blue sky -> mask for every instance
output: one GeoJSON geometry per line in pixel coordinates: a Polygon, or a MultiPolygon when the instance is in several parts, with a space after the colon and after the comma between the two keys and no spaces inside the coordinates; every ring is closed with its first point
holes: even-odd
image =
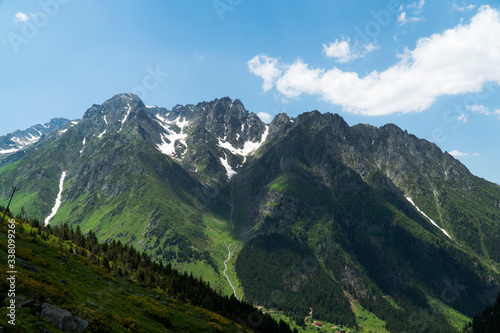
{"type": "Polygon", "coordinates": [[[473,2],[458,0],[433,1],[287,0],[151,0],[147,1],[117,0],[0,0],[0,108],[2,116],[1,135],[58,117],[79,118],[93,104],[99,104],[121,92],[135,92],[148,104],[170,108],[177,104],[196,103],[226,96],[242,99],[247,109],[269,119],[281,111],[293,116],[316,109],[322,112],[339,113],[350,124],[367,123],[378,126],[391,122],[420,137],[437,143],[442,150],[451,152],[478,176],[500,184],[500,157],[498,145],[500,141],[500,7],[493,2],[473,2]]]}

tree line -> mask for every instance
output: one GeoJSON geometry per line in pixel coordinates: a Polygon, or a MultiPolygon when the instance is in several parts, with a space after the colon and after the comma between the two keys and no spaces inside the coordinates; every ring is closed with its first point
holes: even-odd
{"type": "Polygon", "coordinates": [[[186,272],[180,272],[173,268],[170,263],[155,262],[146,252],[141,252],[132,246],[115,240],[103,243],[99,242],[95,234],[92,230],[84,234],[78,225],[75,230],[66,224],[55,226],[44,226],[36,219],[24,219],[20,220],[32,226],[31,233],[36,233],[43,239],[47,239],[52,235],[62,242],[69,241],[77,246],[69,248],[71,252],[88,257],[93,264],[99,265],[118,276],[135,280],[151,289],[162,289],[178,300],[207,309],[239,324],[246,328],[255,332],[273,332],[288,333],[297,332],[296,328],[293,332],[283,320],[277,322],[268,314],[264,314],[256,309],[252,304],[237,300],[234,295],[226,296],[211,288],[210,284],[186,272]]]}

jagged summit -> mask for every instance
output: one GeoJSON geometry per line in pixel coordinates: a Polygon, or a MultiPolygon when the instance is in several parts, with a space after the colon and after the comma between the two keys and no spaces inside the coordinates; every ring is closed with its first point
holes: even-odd
{"type": "Polygon", "coordinates": [[[129,93],[122,93],[114,96],[110,99],[106,101],[101,105],[95,104],[84,113],[83,119],[89,119],[98,116],[104,116],[114,118],[120,118],[124,115],[128,114],[131,109],[142,108],[146,108],[143,102],[137,95],[129,93]]]}

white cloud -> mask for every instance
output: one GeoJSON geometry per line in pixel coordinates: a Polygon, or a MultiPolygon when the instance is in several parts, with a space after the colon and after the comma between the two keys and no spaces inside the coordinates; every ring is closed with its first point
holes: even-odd
{"type": "Polygon", "coordinates": [[[291,64],[281,63],[278,59],[259,54],[248,62],[249,70],[264,80],[263,88],[266,92],[274,87],[286,98],[298,98],[301,94],[314,95],[325,101],[342,106],[346,112],[368,115],[385,115],[395,113],[420,112],[430,107],[439,96],[454,95],[481,91],[487,81],[500,83],[500,38],[500,12],[488,6],[482,6],[467,25],[459,25],[452,29],[418,40],[414,50],[406,50],[399,61],[384,71],[374,71],[362,77],[357,72],[347,72],[335,67],[328,69],[314,68],[299,59],[291,64]]]}
{"type": "Polygon", "coordinates": [[[475,8],[475,5],[471,4],[467,5],[463,0],[460,5],[458,4],[457,4],[456,0],[454,0],[452,6],[452,10],[461,11],[461,12],[468,11],[469,11],[475,8]]]}
{"type": "Polygon", "coordinates": [[[498,109],[494,111],[493,112],[489,110],[489,108],[483,105],[468,105],[467,108],[469,110],[472,112],[488,116],[495,115],[499,115],[500,117],[500,109],[498,109]]]}
{"type": "Polygon", "coordinates": [[[424,20],[423,17],[416,17],[418,16],[411,17],[407,17],[407,16],[406,12],[402,12],[398,17],[398,23],[399,21],[400,25],[403,25],[407,23],[414,23],[419,22],[424,20]]]}
{"type": "Polygon", "coordinates": [[[340,41],[336,40],[327,47],[324,43],[323,46],[324,50],[323,50],[327,57],[336,58],[341,63],[350,61],[358,58],[358,55],[351,51],[349,43],[349,39],[340,41]]]}
{"type": "Polygon", "coordinates": [[[407,13],[403,11],[403,13],[402,11],[398,17],[398,22],[400,22],[400,24],[405,24],[407,21],[406,14],[407,13]]]}
{"type": "Polygon", "coordinates": [[[416,11],[417,13],[422,10],[422,9],[425,4],[425,0],[420,0],[417,2],[413,1],[412,3],[406,6],[406,8],[412,9],[416,11]]]}
{"type": "Polygon", "coordinates": [[[418,15],[422,13],[424,5],[425,5],[425,0],[421,0],[417,2],[415,2],[415,1],[410,4],[405,6],[401,5],[400,6],[400,12],[401,12],[397,19],[400,25],[403,25],[407,23],[415,23],[424,20],[424,18],[419,16],[418,15]],[[411,11],[412,16],[408,16],[407,11],[403,10],[405,9],[411,11]]]}
{"type": "Polygon", "coordinates": [[[477,113],[485,115],[490,115],[490,111],[489,111],[488,107],[487,107],[483,105],[469,105],[468,104],[467,109],[475,113],[477,113]]]}
{"type": "Polygon", "coordinates": [[[17,22],[26,22],[28,21],[34,17],[34,14],[30,13],[17,12],[15,15],[14,21],[17,22]]]}
{"type": "Polygon", "coordinates": [[[259,112],[257,115],[263,122],[268,123],[272,120],[272,116],[270,114],[263,112],[259,112]]]}
{"type": "MultiPolygon", "coordinates": [[[[367,54],[379,48],[379,47],[372,43],[368,43],[361,47],[361,52],[357,52],[351,47],[349,38],[345,39],[343,37],[342,41],[336,40],[328,45],[323,44],[323,51],[327,57],[334,58],[339,62],[342,63],[348,62],[363,57],[367,54]]],[[[354,45],[355,50],[360,48],[358,45],[354,45]]]]}
{"type": "Polygon", "coordinates": [[[275,80],[283,73],[278,67],[278,59],[272,58],[265,55],[258,55],[248,62],[248,65],[250,72],[262,78],[264,82],[262,87],[265,92],[271,89],[275,80]]]}
{"type": "Polygon", "coordinates": [[[200,54],[196,54],[194,57],[199,60],[204,60],[206,59],[205,55],[200,54]]]}
{"type": "Polygon", "coordinates": [[[470,154],[466,152],[462,152],[457,150],[453,150],[449,152],[449,154],[456,158],[460,157],[473,156],[475,157],[480,156],[480,153],[477,152],[470,154]]]}
{"type": "Polygon", "coordinates": [[[467,123],[468,121],[468,116],[464,114],[462,114],[458,117],[459,118],[457,119],[463,123],[467,123]]]}
{"type": "Polygon", "coordinates": [[[453,150],[448,153],[454,157],[464,157],[469,155],[468,153],[457,151],[459,150],[453,150]]]}
{"type": "Polygon", "coordinates": [[[364,49],[366,53],[367,53],[371,52],[380,48],[380,47],[372,43],[369,43],[364,46],[364,49]]]}

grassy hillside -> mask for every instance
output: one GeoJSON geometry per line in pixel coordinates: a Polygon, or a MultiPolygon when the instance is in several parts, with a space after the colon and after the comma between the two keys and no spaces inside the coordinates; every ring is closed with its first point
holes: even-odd
{"type": "MultiPolygon", "coordinates": [[[[60,332],[46,319],[42,319],[38,314],[40,306],[45,302],[69,311],[75,316],[87,320],[89,324],[87,332],[164,332],[168,329],[177,332],[227,332],[266,331],[270,328],[274,331],[291,332],[284,323],[271,322],[269,316],[264,316],[250,305],[220,295],[200,280],[154,263],[146,255],[138,253],[130,247],[117,244],[98,244],[92,232],[85,236],[79,232],[66,227],[41,229],[36,221],[15,220],[16,270],[16,300],[18,305],[29,300],[34,301],[16,310],[16,326],[8,324],[7,309],[4,305],[0,311],[0,325],[13,332],[35,332],[44,329],[50,332],[60,332]]],[[[2,268],[0,272],[0,284],[3,300],[9,290],[7,268],[8,235],[7,219],[0,227],[0,260],[2,268]]]]}

